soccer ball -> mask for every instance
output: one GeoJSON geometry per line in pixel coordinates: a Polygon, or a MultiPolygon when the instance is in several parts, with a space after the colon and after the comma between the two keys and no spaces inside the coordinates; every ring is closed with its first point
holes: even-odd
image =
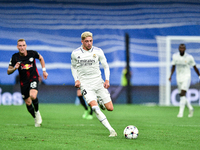
{"type": "Polygon", "coordinates": [[[137,129],[138,128],[132,125],[127,126],[124,130],[124,134],[125,138],[130,139],[136,139],[137,138],[139,134],[139,130],[137,129]]]}

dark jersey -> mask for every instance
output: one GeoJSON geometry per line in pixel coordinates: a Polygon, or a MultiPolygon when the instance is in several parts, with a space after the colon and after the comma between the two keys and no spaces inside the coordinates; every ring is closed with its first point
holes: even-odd
{"type": "Polygon", "coordinates": [[[22,84],[27,84],[33,81],[38,81],[39,77],[39,75],[36,65],[36,60],[34,59],[39,59],[39,53],[35,51],[31,50],[27,50],[27,56],[20,56],[20,54],[18,53],[13,54],[11,59],[9,65],[14,67],[17,62],[20,62],[20,67],[18,68],[20,79],[20,83],[22,87],[24,85],[22,84]]]}

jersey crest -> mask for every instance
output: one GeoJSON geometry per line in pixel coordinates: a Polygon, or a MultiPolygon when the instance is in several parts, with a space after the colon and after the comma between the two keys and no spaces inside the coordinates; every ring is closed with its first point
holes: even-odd
{"type": "Polygon", "coordinates": [[[33,62],[34,58],[32,57],[28,59],[30,60],[28,61],[33,62]]]}

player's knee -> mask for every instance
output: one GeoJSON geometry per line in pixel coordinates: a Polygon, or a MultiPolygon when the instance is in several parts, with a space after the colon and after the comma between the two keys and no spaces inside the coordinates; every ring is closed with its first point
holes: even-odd
{"type": "Polygon", "coordinates": [[[111,101],[109,102],[105,104],[104,104],[107,110],[109,111],[113,111],[114,109],[112,102],[111,101]]]}
{"type": "Polygon", "coordinates": [[[115,107],[111,106],[106,109],[109,111],[113,111],[115,109],[113,108],[115,107]]]}
{"type": "Polygon", "coordinates": [[[180,97],[187,95],[183,92],[182,92],[178,95],[180,95],[180,97]]]}
{"type": "Polygon", "coordinates": [[[114,109],[113,105],[107,105],[105,104],[106,109],[109,111],[113,111],[114,109]]]}
{"type": "Polygon", "coordinates": [[[37,97],[36,95],[30,95],[31,100],[35,100],[37,97]]]}
{"type": "Polygon", "coordinates": [[[26,105],[30,106],[32,103],[32,102],[29,98],[25,100],[26,105]]]}
{"type": "Polygon", "coordinates": [[[185,90],[181,90],[180,94],[178,95],[182,96],[186,96],[186,91],[185,90]]]}
{"type": "Polygon", "coordinates": [[[30,106],[32,103],[30,102],[26,102],[25,101],[26,105],[30,106]]]}

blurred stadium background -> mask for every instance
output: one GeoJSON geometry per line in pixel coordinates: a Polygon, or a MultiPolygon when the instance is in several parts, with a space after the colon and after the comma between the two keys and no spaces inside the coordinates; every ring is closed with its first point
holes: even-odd
{"type": "MultiPolygon", "coordinates": [[[[74,83],[70,68],[70,56],[72,51],[81,45],[81,33],[85,31],[91,31],[94,36],[94,45],[103,49],[107,58],[111,72],[111,86],[110,91],[114,99],[114,103],[126,103],[126,95],[125,90],[120,90],[120,86],[122,70],[126,66],[125,51],[125,34],[128,33],[130,38],[130,64],[132,75],[131,81],[132,87],[132,104],[148,103],[159,104],[159,87],[161,83],[160,79],[162,67],[166,65],[160,60],[166,56],[166,52],[162,54],[162,46],[159,47],[160,39],[164,39],[168,36],[200,36],[200,0],[116,0],[83,0],[31,0],[27,1],[21,0],[0,0],[0,88],[0,100],[1,104],[20,104],[14,100],[20,96],[14,96],[14,92],[19,92],[19,85],[15,85],[15,79],[18,73],[17,70],[14,74],[7,76],[7,70],[8,64],[13,53],[17,52],[16,44],[19,38],[24,38],[28,45],[27,49],[32,49],[37,51],[42,54],[46,62],[46,67],[49,74],[48,79],[44,81],[45,85],[41,85],[39,92],[40,101],[46,103],[73,103],[76,96],[76,89],[73,87],[74,83]]],[[[173,42],[170,46],[171,50],[170,54],[178,51],[178,45],[182,42],[186,43],[187,50],[193,52],[198,68],[200,68],[200,45],[198,40],[194,42],[182,40],[173,42]]],[[[200,101],[199,99],[200,95],[198,87],[198,78],[194,71],[192,71],[192,86],[193,92],[189,92],[192,103],[199,105],[200,101]]],[[[174,93],[175,103],[172,99],[169,104],[177,105],[178,101],[177,95],[174,93]]],[[[176,88],[175,73],[172,82],[172,91],[176,88]]],[[[42,75],[41,66],[37,60],[39,72],[42,75]]],[[[165,40],[164,43],[163,51],[165,52],[165,40]]]]}

